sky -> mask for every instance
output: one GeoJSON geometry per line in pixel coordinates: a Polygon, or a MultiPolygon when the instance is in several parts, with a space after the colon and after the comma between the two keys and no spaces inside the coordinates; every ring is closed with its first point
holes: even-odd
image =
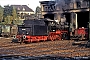
{"type": "Polygon", "coordinates": [[[32,9],[35,11],[36,7],[39,6],[40,6],[40,5],[39,1],[48,1],[50,0],[0,0],[0,4],[1,6],[8,5],[27,5],[32,9]]]}

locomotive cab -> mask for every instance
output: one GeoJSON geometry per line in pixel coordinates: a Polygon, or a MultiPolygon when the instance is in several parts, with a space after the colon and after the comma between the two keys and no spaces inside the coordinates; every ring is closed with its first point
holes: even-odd
{"type": "Polygon", "coordinates": [[[47,19],[45,21],[44,19],[45,25],[47,25],[49,33],[50,32],[55,32],[57,28],[56,29],[56,24],[55,20],[47,19]]]}

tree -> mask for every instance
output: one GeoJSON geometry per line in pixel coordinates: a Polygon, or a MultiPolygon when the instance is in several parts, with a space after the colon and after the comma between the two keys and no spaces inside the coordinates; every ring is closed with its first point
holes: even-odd
{"type": "Polygon", "coordinates": [[[0,22],[2,22],[3,18],[3,10],[4,10],[2,6],[0,6],[0,22]]]}
{"type": "Polygon", "coordinates": [[[38,16],[38,19],[41,14],[41,9],[38,5],[36,8],[35,14],[37,18],[38,16]]]}
{"type": "Polygon", "coordinates": [[[11,24],[12,22],[13,17],[12,16],[8,16],[4,18],[4,23],[7,24],[11,24]]]}
{"type": "Polygon", "coordinates": [[[13,6],[12,14],[13,20],[17,20],[17,13],[15,8],[13,6]]]}
{"type": "Polygon", "coordinates": [[[7,24],[11,24],[11,23],[13,19],[13,14],[12,16],[13,8],[13,7],[8,5],[6,6],[4,6],[4,12],[3,10],[4,15],[3,13],[4,21],[4,23],[7,24]]]}
{"type": "Polygon", "coordinates": [[[12,13],[13,7],[8,5],[6,6],[4,6],[4,17],[8,16],[12,16],[12,13]]]}
{"type": "Polygon", "coordinates": [[[16,9],[15,8],[14,6],[12,12],[12,16],[13,20],[12,18],[12,24],[17,24],[17,20],[19,19],[17,13],[16,9]]]}

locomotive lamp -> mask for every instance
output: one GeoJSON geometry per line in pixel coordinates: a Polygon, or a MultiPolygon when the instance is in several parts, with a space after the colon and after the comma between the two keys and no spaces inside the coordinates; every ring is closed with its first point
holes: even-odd
{"type": "Polygon", "coordinates": [[[16,39],[16,35],[13,35],[13,39],[16,39]]]}
{"type": "Polygon", "coordinates": [[[26,39],[26,35],[23,35],[23,39],[26,39]]]}

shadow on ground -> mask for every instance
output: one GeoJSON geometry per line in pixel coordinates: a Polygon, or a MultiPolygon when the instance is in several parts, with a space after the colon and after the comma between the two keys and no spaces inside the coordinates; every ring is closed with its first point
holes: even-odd
{"type": "Polygon", "coordinates": [[[27,56],[23,56],[13,55],[9,55],[7,56],[0,56],[0,60],[17,60],[15,59],[22,60],[86,60],[90,59],[90,57],[72,57],[74,58],[69,57],[65,58],[67,57],[63,57],[51,56],[47,56],[49,55],[45,56],[46,55],[34,57],[34,56],[31,57],[27,56]]]}
{"type": "Polygon", "coordinates": [[[90,41],[87,40],[83,41],[83,44],[81,39],[81,41],[77,40],[75,40],[72,44],[73,46],[78,45],[78,47],[81,47],[90,48],[90,41]]]}

